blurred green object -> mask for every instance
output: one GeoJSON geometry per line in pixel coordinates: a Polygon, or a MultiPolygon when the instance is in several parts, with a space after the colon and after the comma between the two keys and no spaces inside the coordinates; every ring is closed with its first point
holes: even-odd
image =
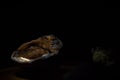
{"type": "Polygon", "coordinates": [[[114,62],[111,56],[112,53],[111,50],[98,47],[93,49],[92,50],[93,58],[93,62],[98,63],[105,64],[103,65],[109,66],[113,64],[114,64],[114,62]]]}

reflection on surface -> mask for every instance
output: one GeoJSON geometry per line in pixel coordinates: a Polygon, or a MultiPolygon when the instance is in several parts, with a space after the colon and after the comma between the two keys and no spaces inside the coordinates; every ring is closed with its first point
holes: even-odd
{"type": "Polygon", "coordinates": [[[0,70],[0,80],[27,80],[29,79],[24,79],[16,76],[16,72],[17,72],[21,69],[18,67],[10,67],[12,68],[7,68],[0,70]]]}

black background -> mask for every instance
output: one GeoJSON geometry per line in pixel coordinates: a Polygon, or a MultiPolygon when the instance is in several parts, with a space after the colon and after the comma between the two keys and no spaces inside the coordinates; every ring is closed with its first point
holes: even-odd
{"type": "MultiPolygon", "coordinates": [[[[9,14],[12,13],[8,11],[4,18],[4,15],[3,18],[1,22],[0,35],[1,37],[0,42],[1,46],[0,55],[0,69],[5,69],[11,67],[18,66],[16,67],[21,67],[22,71],[15,74],[19,77],[26,78],[27,78],[31,80],[61,80],[66,73],[70,72],[70,77],[69,75],[67,79],[64,80],[80,80],[91,79],[95,80],[108,79],[112,79],[119,78],[119,74],[116,73],[119,72],[119,64],[115,64],[115,65],[111,67],[107,67],[103,65],[99,64],[95,64],[92,62],[92,58],[91,49],[97,46],[99,46],[105,48],[110,48],[113,50],[118,51],[118,54],[119,54],[119,43],[120,45],[119,38],[119,29],[113,26],[117,26],[113,23],[108,21],[104,22],[107,24],[103,24],[103,19],[99,19],[100,15],[96,15],[94,19],[91,14],[85,14],[86,13],[90,13],[89,11],[87,12],[81,11],[83,14],[79,14],[80,17],[76,16],[76,12],[72,11],[69,9],[65,8],[65,9],[62,13],[61,10],[55,11],[59,8],[54,8],[56,9],[52,11],[52,9],[48,10],[47,9],[43,9],[48,11],[41,14],[37,13],[37,11],[28,11],[26,14],[23,10],[23,12],[20,10],[13,13],[12,12],[13,15],[9,14]],[[63,46],[58,55],[42,61],[40,60],[30,64],[19,64],[13,61],[12,61],[10,57],[13,51],[17,49],[20,45],[24,43],[37,38],[47,34],[53,34],[55,35],[63,42],[63,46]],[[68,13],[65,13],[66,10],[70,10],[68,13]],[[65,66],[65,68],[61,68],[61,66],[65,66]],[[31,13],[36,13],[34,14],[29,14],[31,13]]],[[[115,56],[119,58],[119,55],[115,55],[115,56]]],[[[39,11],[43,12],[42,11],[37,9],[39,11]]],[[[24,9],[27,10],[29,9],[24,9]]]]}
{"type": "Polygon", "coordinates": [[[119,6],[116,1],[93,1],[95,2],[91,1],[93,2],[87,1],[80,1],[82,2],[74,1],[39,1],[25,0],[16,0],[18,1],[14,0],[2,0],[4,1],[0,1],[0,8],[35,8],[46,7],[50,6],[49,7],[53,6],[54,7],[69,7],[67,8],[71,7],[74,8],[72,7],[77,8],[104,8],[102,7],[115,8],[113,7],[117,8],[117,6],[119,6]]]}
{"type": "Polygon", "coordinates": [[[120,8],[119,1],[115,0],[104,0],[104,8],[120,8]]]}
{"type": "Polygon", "coordinates": [[[34,25],[30,27],[30,25],[21,27],[21,26],[18,25],[18,27],[8,27],[1,29],[1,49],[0,54],[1,52],[0,61],[0,68],[2,69],[10,67],[18,66],[22,66],[21,65],[11,60],[10,57],[13,51],[17,49],[22,43],[35,39],[43,35],[49,34],[53,34],[57,36],[63,43],[63,47],[60,51],[59,55],[52,57],[44,61],[39,61],[39,60],[31,64],[23,64],[22,67],[23,65],[22,71],[17,73],[17,76],[24,78],[27,78],[32,80],[39,79],[47,80],[49,79],[60,80],[64,73],[66,73],[66,69],[60,69],[61,66],[69,66],[76,67],[74,71],[72,71],[72,76],[69,78],[67,78],[71,80],[87,79],[89,78],[97,80],[96,79],[96,78],[101,77],[100,79],[107,78],[114,78],[119,75],[116,72],[120,70],[117,69],[117,70],[113,67],[107,68],[101,65],[97,65],[93,64],[92,59],[91,49],[97,46],[101,46],[101,47],[114,49],[118,50],[120,48],[116,46],[119,45],[119,41],[117,37],[117,35],[115,32],[114,34],[104,29],[97,28],[98,29],[93,29],[82,27],[73,27],[75,26],[75,22],[69,23],[71,22],[67,22],[67,24],[59,23],[51,24],[47,23],[50,25],[39,25],[38,27],[34,27],[34,25]],[[115,73],[113,76],[114,71],[115,73]],[[111,77],[108,76],[111,75],[111,77]],[[113,39],[114,37],[114,41],[113,39]]]}

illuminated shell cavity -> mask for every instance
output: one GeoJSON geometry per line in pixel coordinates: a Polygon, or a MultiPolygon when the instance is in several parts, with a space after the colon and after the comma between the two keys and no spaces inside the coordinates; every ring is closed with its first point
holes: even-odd
{"type": "Polygon", "coordinates": [[[63,45],[61,41],[62,40],[60,40],[56,37],[53,35],[47,35],[40,37],[37,39],[33,40],[29,42],[27,42],[21,45],[17,50],[12,53],[11,58],[13,60],[19,63],[30,63],[39,59],[46,59],[51,56],[58,54],[59,51],[63,45]]]}

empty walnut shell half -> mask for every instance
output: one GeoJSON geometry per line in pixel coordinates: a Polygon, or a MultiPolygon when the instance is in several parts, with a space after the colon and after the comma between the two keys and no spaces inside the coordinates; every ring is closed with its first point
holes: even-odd
{"type": "Polygon", "coordinates": [[[33,40],[29,42],[27,42],[21,45],[17,50],[12,53],[11,58],[13,60],[19,63],[30,63],[39,59],[45,59],[51,56],[58,54],[58,53],[60,49],[63,45],[61,41],[56,37],[53,35],[46,35],[41,37],[40,37],[37,39],[33,40]]]}

